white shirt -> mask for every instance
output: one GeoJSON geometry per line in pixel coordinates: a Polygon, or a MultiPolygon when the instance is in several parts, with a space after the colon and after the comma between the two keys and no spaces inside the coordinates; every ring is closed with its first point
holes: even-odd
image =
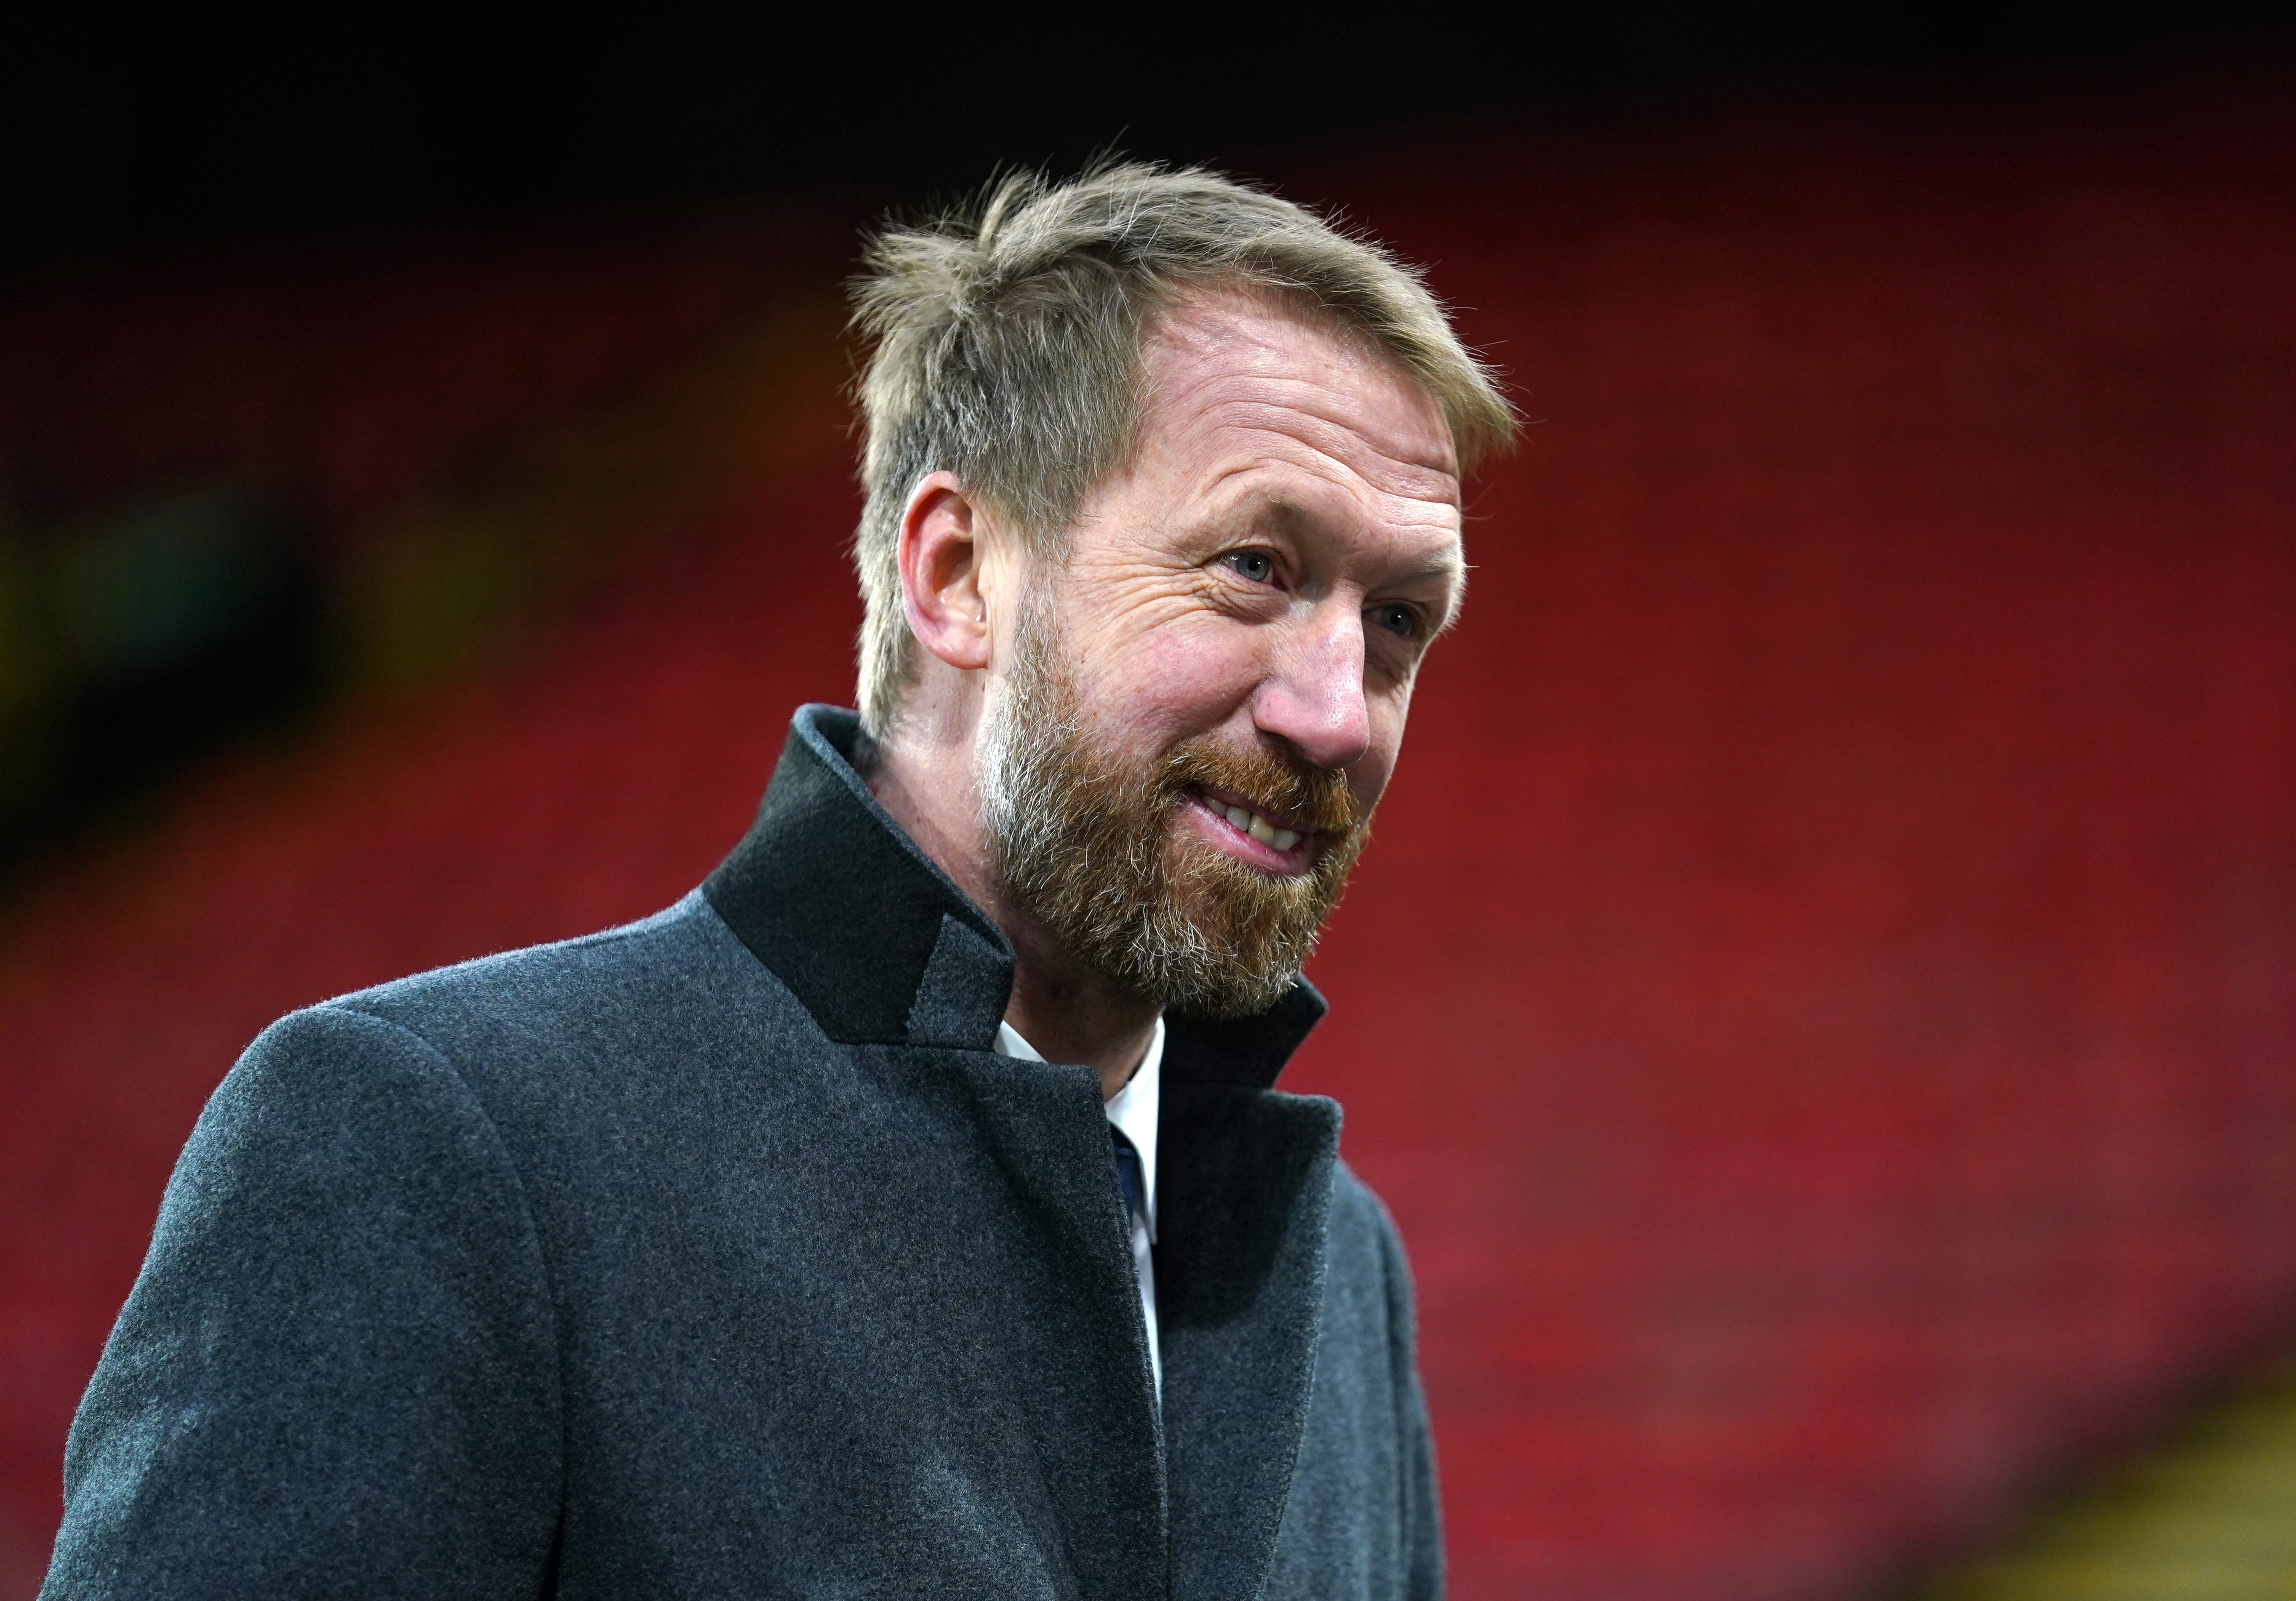
{"type": "MultiPolygon", "coordinates": [[[[1157,1183],[1157,1139],[1160,1084],[1160,1061],[1165,1041],[1165,1025],[1160,1015],[1144,1055],[1128,1082],[1103,1107],[1109,1123],[1128,1139],[1139,1156],[1143,1204],[1131,1220],[1131,1246],[1156,1391],[1160,1404],[1161,1368],[1152,1248],[1155,1241],[1157,1183]]],[[[1046,1060],[1010,1024],[1000,1024],[996,1048],[998,1054],[1017,1059],[1041,1062],[1046,1060]]]]}

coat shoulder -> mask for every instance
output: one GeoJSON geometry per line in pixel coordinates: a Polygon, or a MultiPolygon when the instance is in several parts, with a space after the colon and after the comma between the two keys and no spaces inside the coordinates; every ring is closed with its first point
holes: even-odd
{"type": "Polygon", "coordinates": [[[446,1087],[495,1131],[514,1170],[530,1180],[539,1168],[586,1169],[578,1153],[637,1135],[667,1138],[701,1108],[727,1097],[817,1099],[824,1074],[835,1075],[840,1058],[808,1012],[696,892],[652,918],[571,940],[498,953],[339,996],[280,1018],[258,1038],[225,1086],[250,1113],[289,1103],[330,1116],[382,1114],[411,1090],[410,1071],[446,1087]],[[403,1066],[391,1074],[375,1068],[383,1056],[403,1066]]]}
{"type": "Polygon", "coordinates": [[[439,1052],[490,1107],[535,1095],[562,1099],[623,1075],[716,1053],[712,1047],[734,1035],[764,1050],[820,1042],[808,1014],[742,944],[698,891],[651,918],[574,939],[491,955],[338,997],[314,1010],[355,1013],[395,1025],[439,1052]]]}
{"type": "Polygon", "coordinates": [[[489,1019],[540,1034],[594,1023],[625,1009],[738,984],[754,977],[758,966],[698,891],[648,918],[578,937],[489,955],[413,975],[334,998],[324,1004],[383,1017],[422,1033],[431,1027],[451,1032],[489,1019]]]}

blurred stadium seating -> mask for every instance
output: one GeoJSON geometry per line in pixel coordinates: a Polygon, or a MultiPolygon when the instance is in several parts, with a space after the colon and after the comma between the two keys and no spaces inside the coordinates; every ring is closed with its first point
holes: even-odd
{"type": "MultiPolygon", "coordinates": [[[[1474,493],[1467,619],[1431,660],[1380,836],[1313,971],[1335,1007],[1292,1080],[1346,1102],[1348,1156],[1390,1201],[1415,1254],[1457,1595],[1602,1601],[1808,1601],[1882,1593],[2007,1532],[2083,1461],[2149,1440],[2226,1371],[2296,1342],[2296,445],[2295,125],[2284,76],[2220,69],[2130,81],[1736,102],[1434,132],[1417,143],[1291,154],[1277,175],[1425,261],[1535,420],[1527,445],[1474,493]]],[[[226,484],[310,551],[327,666],[291,738],[215,745],[134,820],[49,847],[20,879],[0,938],[0,1504],[28,1586],[56,1515],[61,1440],[197,1107],[247,1038],[280,1010],[415,968],[638,916],[687,889],[739,833],[799,700],[847,698],[856,604],[840,547],[855,511],[830,311],[844,238],[828,223],[653,221],[521,240],[391,241],[392,257],[123,265],[113,283],[32,286],[0,318],[0,411],[27,551],[226,484]]]]}

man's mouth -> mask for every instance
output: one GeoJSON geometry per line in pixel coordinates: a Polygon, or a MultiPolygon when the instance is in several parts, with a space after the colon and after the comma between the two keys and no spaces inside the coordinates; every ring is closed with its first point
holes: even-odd
{"type": "Polygon", "coordinates": [[[1311,836],[1311,831],[1296,826],[1296,821],[1246,797],[1207,785],[1192,786],[1193,796],[1206,809],[1250,838],[1275,852],[1288,854],[1311,836]]]}

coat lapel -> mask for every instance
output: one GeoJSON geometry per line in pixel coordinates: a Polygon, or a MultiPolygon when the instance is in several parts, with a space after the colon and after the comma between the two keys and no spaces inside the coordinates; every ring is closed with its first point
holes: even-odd
{"type": "Polygon", "coordinates": [[[1163,1416],[1170,1514],[1171,1595],[1178,1601],[1226,1601],[1259,1595],[1270,1566],[1307,1417],[1320,1327],[1327,1228],[1341,1115],[1336,1102],[1185,1075],[1163,1087],[1157,1287],[1165,1377],[1163,1416]]]}
{"type": "Polygon", "coordinates": [[[1086,1067],[1019,1061],[975,1051],[931,1053],[935,1066],[961,1082],[966,1123],[985,1146],[1029,1238],[1019,1256],[1030,1269],[1024,1281],[988,1287],[1004,1308],[997,1319],[1025,1376],[1005,1401],[1026,1424],[1081,1595],[1097,1601],[1163,1601],[1167,1598],[1165,1493],[1156,1439],[1155,1400],[1121,1202],[1097,1079],[1086,1067]]]}

